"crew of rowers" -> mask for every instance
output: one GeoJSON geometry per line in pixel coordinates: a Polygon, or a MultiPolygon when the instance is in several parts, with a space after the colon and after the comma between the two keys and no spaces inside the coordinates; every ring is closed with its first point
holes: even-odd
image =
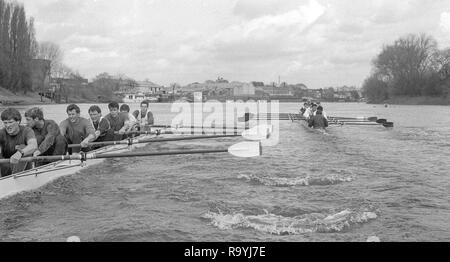
{"type": "MultiPolygon", "coordinates": [[[[87,119],[80,116],[80,108],[75,104],[70,104],[66,110],[68,117],[58,125],[55,121],[44,118],[43,111],[37,107],[33,107],[25,112],[26,125],[20,125],[22,117],[19,111],[14,108],[7,108],[1,114],[1,119],[4,125],[0,130],[0,148],[1,152],[0,157],[10,159],[9,164],[4,164],[0,165],[0,177],[7,176],[30,168],[29,163],[18,161],[25,156],[39,156],[62,155],[83,151],[86,152],[100,147],[90,146],[89,143],[96,142],[121,140],[130,136],[133,131],[148,131],[150,126],[154,124],[153,114],[149,109],[149,102],[143,101],[140,105],[140,110],[136,110],[131,115],[129,106],[124,104],[119,107],[119,103],[113,102],[108,104],[109,114],[103,117],[100,107],[95,105],[91,106],[88,111],[90,119],[87,119]],[[68,144],[80,144],[81,148],[68,148],[68,144]]],[[[42,165],[49,162],[42,162],[35,165],[42,165]]]]}
{"type": "Polygon", "coordinates": [[[324,129],[329,126],[328,125],[328,119],[326,114],[323,109],[323,107],[319,104],[321,103],[313,103],[309,101],[306,101],[300,111],[300,115],[302,115],[308,123],[308,126],[313,128],[316,129],[324,129]]]}

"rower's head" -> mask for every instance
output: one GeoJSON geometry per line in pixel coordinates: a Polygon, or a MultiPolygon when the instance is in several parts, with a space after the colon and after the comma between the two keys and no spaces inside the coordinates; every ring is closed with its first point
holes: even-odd
{"type": "Polygon", "coordinates": [[[120,112],[124,112],[129,113],[130,111],[130,107],[126,104],[122,104],[120,107],[120,112]]]}
{"type": "Polygon", "coordinates": [[[316,113],[316,115],[322,115],[322,110],[317,110],[316,113]]]}
{"type": "Polygon", "coordinates": [[[318,110],[323,111],[323,107],[319,105],[317,108],[317,111],[320,111],[318,110]]]}
{"type": "Polygon", "coordinates": [[[149,102],[146,100],[145,100],[141,102],[140,107],[141,108],[141,112],[145,112],[147,111],[149,106],[149,102]]]}
{"type": "Polygon", "coordinates": [[[66,111],[68,116],[69,121],[74,122],[76,122],[80,116],[80,108],[75,104],[71,104],[67,107],[66,111]]]}
{"type": "Polygon", "coordinates": [[[313,103],[311,106],[312,110],[315,111],[317,110],[317,104],[313,103]]]}
{"type": "Polygon", "coordinates": [[[2,112],[1,115],[1,119],[4,125],[6,130],[9,135],[15,135],[20,131],[20,127],[19,125],[21,121],[21,115],[19,111],[17,109],[13,108],[8,108],[2,112]]]}
{"type": "Polygon", "coordinates": [[[28,127],[32,128],[36,126],[37,123],[44,120],[44,117],[43,112],[40,108],[36,107],[33,107],[25,112],[26,123],[28,127]]]}
{"type": "Polygon", "coordinates": [[[112,102],[108,104],[108,108],[112,117],[117,117],[119,114],[119,104],[116,102],[112,102]]]}
{"type": "Polygon", "coordinates": [[[96,105],[94,105],[90,107],[88,111],[90,117],[93,122],[98,122],[100,120],[101,116],[101,108],[96,105]]]}

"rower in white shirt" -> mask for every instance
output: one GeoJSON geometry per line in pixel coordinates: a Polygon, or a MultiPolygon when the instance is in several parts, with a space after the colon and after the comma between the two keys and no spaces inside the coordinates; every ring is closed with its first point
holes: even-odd
{"type": "Polygon", "coordinates": [[[128,105],[126,104],[122,104],[120,108],[120,112],[126,114],[127,114],[128,118],[125,122],[124,125],[126,126],[125,129],[126,132],[133,131],[134,131],[135,127],[137,124],[138,123],[136,119],[130,111],[130,109],[128,105]]]}

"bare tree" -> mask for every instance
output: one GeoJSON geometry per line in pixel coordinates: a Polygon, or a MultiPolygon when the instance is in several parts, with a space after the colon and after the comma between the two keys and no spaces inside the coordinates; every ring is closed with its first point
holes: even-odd
{"type": "Polygon", "coordinates": [[[47,42],[42,42],[38,44],[36,58],[50,60],[51,71],[50,72],[51,76],[55,78],[61,77],[61,74],[65,74],[64,73],[68,68],[64,65],[62,61],[63,59],[63,52],[60,48],[59,45],[55,44],[56,43],[45,41],[47,42]]]}
{"type": "Polygon", "coordinates": [[[385,46],[382,51],[373,62],[375,69],[375,73],[388,82],[389,89],[391,94],[398,95],[420,95],[426,92],[425,88],[431,74],[433,74],[436,63],[434,56],[437,51],[437,42],[430,36],[422,34],[420,35],[409,35],[399,39],[392,45],[385,46]]]}

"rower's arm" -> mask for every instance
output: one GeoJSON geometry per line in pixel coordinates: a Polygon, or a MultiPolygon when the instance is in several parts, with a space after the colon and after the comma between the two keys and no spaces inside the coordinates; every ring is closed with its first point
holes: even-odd
{"type": "Polygon", "coordinates": [[[95,131],[95,137],[96,139],[101,136],[105,136],[110,128],[110,125],[108,120],[104,118],[100,121],[98,128],[99,129],[95,131]]]}
{"type": "Polygon", "coordinates": [[[95,140],[96,139],[95,130],[93,126],[86,120],[85,126],[85,130],[88,135],[84,140],[84,141],[89,142],[91,142],[95,140]]]}
{"type": "Polygon", "coordinates": [[[27,128],[25,132],[25,136],[27,143],[27,145],[22,149],[23,155],[24,156],[32,155],[37,149],[38,148],[37,141],[35,137],[34,133],[31,129],[27,128]]]}
{"type": "Polygon", "coordinates": [[[42,153],[46,152],[55,142],[57,136],[59,135],[60,131],[59,127],[55,124],[57,123],[52,123],[47,126],[47,134],[44,139],[38,147],[38,150],[42,153]]]}
{"type": "Polygon", "coordinates": [[[22,155],[26,156],[31,155],[36,151],[38,147],[36,138],[32,138],[28,140],[27,141],[27,146],[24,148],[22,150],[24,154],[22,155]]]}
{"type": "Polygon", "coordinates": [[[147,113],[148,125],[154,125],[154,118],[152,112],[149,112],[147,113]]]}
{"type": "Polygon", "coordinates": [[[59,128],[60,132],[62,136],[65,136],[66,135],[67,127],[67,122],[68,121],[64,120],[60,123],[59,128]]]}

